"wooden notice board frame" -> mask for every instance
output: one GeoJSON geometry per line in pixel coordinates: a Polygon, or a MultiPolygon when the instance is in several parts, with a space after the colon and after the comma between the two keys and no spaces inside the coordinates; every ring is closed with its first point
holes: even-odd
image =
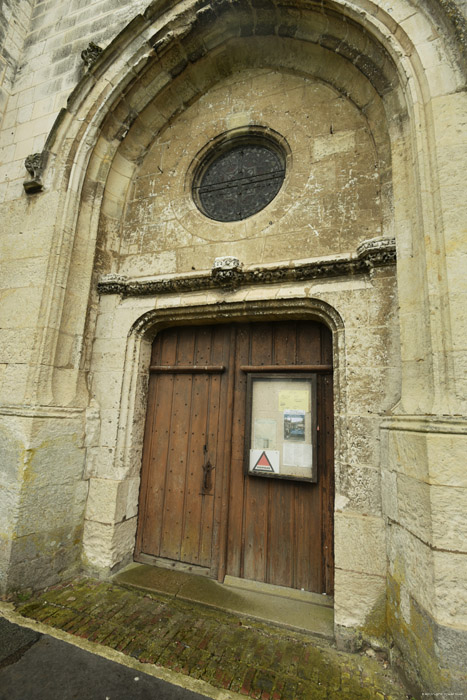
{"type": "Polygon", "coordinates": [[[244,471],[246,476],[310,482],[316,484],[318,477],[317,461],[318,447],[317,433],[319,429],[317,421],[317,374],[302,371],[252,372],[246,370],[247,375],[244,471]],[[258,441],[258,425],[262,422],[263,430],[271,432],[271,440],[258,441]],[[262,418],[258,417],[258,411],[254,404],[260,394],[265,398],[264,407],[260,414],[262,418]],[[294,459],[299,461],[295,464],[290,464],[294,459]]]}

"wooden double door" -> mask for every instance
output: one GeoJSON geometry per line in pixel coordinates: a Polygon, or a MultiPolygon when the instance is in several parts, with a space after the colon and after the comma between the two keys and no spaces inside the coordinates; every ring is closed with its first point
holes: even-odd
{"type": "Polygon", "coordinates": [[[323,324],[306,321],[285,321],[167,328],[159,333],[153,343],[150,374],[135,559],[142,562],[185,569],[222,580],[225,574],[283,586],[330,594],[333,590],[333,419],[331,334],[323,324]],[[317,418],[317,483],[257,477],[244,472],[247,396],[247,376],[250,369],[286,372],[306,367],[316,372],[317,418]]]}

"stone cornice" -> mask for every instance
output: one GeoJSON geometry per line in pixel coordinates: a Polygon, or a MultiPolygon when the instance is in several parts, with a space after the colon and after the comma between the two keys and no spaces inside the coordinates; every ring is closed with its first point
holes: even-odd
{"type": "Polygon", "coordinates": [[[392,415],[384,418],[381,424],[381,428],[385,430],[408,432],[437,433],[467,435],[467,416],[450,416],[428,415],[392,415]]]}
{"type": "Polygon", "coordinates": [[[85,408],[52,406],[35,406],[13,405],[0,405],[0,415],[9,416],[14,416],[24,418],[60,418],[71,419],[79,417],[83,414],[85,408]]]}
{"type": "Polygon", "coordinates": [[[245,286],[273,284],[350,276],[367,273],[375,267],[394,265],[396,261],[395,238],[380,238],[365,241],[357,248],[356,252],[349,255],[307,260],[289,264],[265,265],[261,267],[244,268],[240,267],[225,269],[223,274],[219,274],[219,266],[214,267],[211,271],[196,273],[189,273],[177,276],[134,279],[113,273],[102,276],[97,285],[99,294],[117,294],[124,297],[180,293],[198,291],[220,288],[230,290],[245,286]]]}

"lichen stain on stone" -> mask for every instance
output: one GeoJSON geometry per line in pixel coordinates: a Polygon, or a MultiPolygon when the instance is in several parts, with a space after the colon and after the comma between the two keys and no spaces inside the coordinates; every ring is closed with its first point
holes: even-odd
{"type": "Polygon", "coordinates": [[[22,465],[22,475],[23,481],[25,485],[32,483],[36,480],[37,476],[34,472],[32,462],[39,448],[40,450],[42,446],[38,448],[24,448],[22,452],[22,457],[21,461],[22,465]]]}
{"type": "Polygon", "coordinates": [[[407,623],[401,611],[401,587],[406,585],[402,567],[397,565],[396,560],[394,575],[388,577],[388,592],[387,623],[396,644],[403,657],[405,667],[408,659],[412,660],[410,667],[406,669],[411,680],[424,689],[429,688],[431,692],[441,692],[450,686],[450,676],[446,669],[440,668],[437,652],[433,626],[428,616],[417,604],[409,593],[410,607],[410,623],[407,623]]]}
{"type": "Polygon", "coordinates": [[[380,595],[380,596],[367,617],[362,631],[365,637],[371,637],[379,639],[385,639],[388,629],[387,616],[386,612],[387,604],[386,591],[380,595]]]}
{"type": "Polygon", "coordinates": [[[18,443],[15,453],[16,474],[12,478],[10,490],[15,497],[15,511],[27,515],[14,523],[10,537],[5,539],[11,541],[11,557],[12,575],[8,588],[34,585],[34,578],[38,570],[46,571],[46,580],[53,582],[75,573],[79,565],[84,523],[84,500],[82,487],[84,454],[82,447],[82,435],[75,431],[68,433],[64,432],[49,437],[31,448],[18,443]],[[42,497],[40,505],[33,497],[33,493],[48,493],[47,502],[42,497]],[[24,567],[27,561],[31,562],[30,572],[24,567]]]}

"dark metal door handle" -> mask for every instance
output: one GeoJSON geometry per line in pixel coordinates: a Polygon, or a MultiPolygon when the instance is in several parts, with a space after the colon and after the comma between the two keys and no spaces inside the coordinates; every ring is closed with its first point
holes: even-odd
{"type": "Polygon", "coordinates": [[[202,494],[209,494],[212,489],[212,470],[216,468],[211,464],[211,463],[207,456],[207,445],[204,445],[203,452],[204,450],[204,462],[202,467],[203,471],[203,477],[202,494]]]}

